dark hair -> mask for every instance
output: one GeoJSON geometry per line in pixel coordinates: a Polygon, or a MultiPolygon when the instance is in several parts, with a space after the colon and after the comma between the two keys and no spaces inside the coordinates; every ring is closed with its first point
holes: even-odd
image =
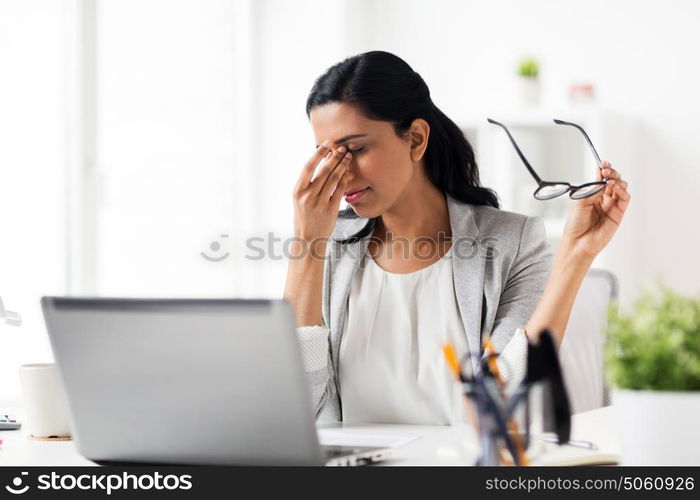
{"type": "MultiPolygon", "coordinates": [[[[429,90],[422,77],[398,56],[384,51],[371,51],[347,58],[331,67],[315,81],[307,99],[306,108],[307,118],[314,107],[334,102],[355,103],[368,119],[391,122],[397,135],[403,135],[417,117],[427,121],[430,127],[428,145],[424,156],[427,176],[437,188],[459,200],[470,204],[500,207],[495,191],[480,186],[478,167],[472,146],[457,125],[436,107],[431,99],[429,90]]],[[[378,217],[372,219],[357,233],[340,243],[353,242],[370,234],[377,223],[378,217]]],[[[342,218],[358,217],[349,206],[338,214],[342,218]]]]}

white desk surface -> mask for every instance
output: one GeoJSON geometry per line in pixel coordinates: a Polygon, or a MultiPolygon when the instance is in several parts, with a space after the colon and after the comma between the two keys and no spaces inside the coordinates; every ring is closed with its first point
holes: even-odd
{"type": "MultiPolygon", "coordinates": [[[[473,465],[478,454],[477,444],[470,426],[466,424],[457,426],[428,426],[372,424],[354,425],[342,425],[341,433],[368,435],[406,437],[406,435],[419,438],[395,450],[393,457],[382,465],[473,465]]],[[[73,441],[53,442],[42,442],[28,439],[25,432],[21,429],[10,431],[0,431],[0,439],[4,440],[0,448],[0,466],[90,466],[95,464],[79,454],[73,441]]],[[[572,417],[572,439],[591,441],[598,445],[599,451],[614,454],[619,454],[619,448],[612,407],[606,407],[578,414],[572,417]]],[[[2,408],[3,413],[23,417],[22,408],[2,408]]]]}

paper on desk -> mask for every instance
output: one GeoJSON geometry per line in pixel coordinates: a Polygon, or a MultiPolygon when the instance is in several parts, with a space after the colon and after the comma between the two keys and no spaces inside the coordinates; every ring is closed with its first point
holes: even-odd
{"type": "Polygon", "coordinates": [[[619,463],[619,456],[615,454],[596,450],[587,449],[564,445],[560,446],[552,443],[547,443],[542,446],[542,450],[539,456],[533,457],[532,465],[539,466],[571,466],[594,465],[606,465],[619,463]]]}
{"type": "Polygon", "coordinates": [[[322,429],[318,429],[319,438],[321,445],[350,446],[362,446],[379,447],[396,448],[407,444],[417,439],[417,436],[394,435],[364,434],[352,433],[342,429],[332,428],[326,428],[322,429]]]}

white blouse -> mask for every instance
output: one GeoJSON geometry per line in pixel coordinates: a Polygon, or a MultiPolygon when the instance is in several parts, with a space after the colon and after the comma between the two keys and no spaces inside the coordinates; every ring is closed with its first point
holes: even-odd
{"type": "MultiPolygon", "coordinates": [[[[455,295],[452,271],[452,249],[437,262],[413,273],[399,274],[384,271],[366,253],[352,282],[339,353],[339,388],[344,421],[447,425],[461,422],[465,417],[460,388],[446,364],[442,350],[445,342],[451,342],[460,358],[469,350],[455,295]]],[[[323,324],[296,328],[301,348],[305,372],[310,373],[334,369],[328,365],[330,329],[323,324]]],[[[527,365],[527,338],[522,327],[516,329],[512,338],[497,358],[497,364],[508,385],[506,392],[512,391],[525,376],[527,365]]]]}
{"type": "Polygon", "coordinates": [[[402,274],[385,271],[368,254],[364,255],[351,285],[347,315],[340,346],[339,361],[339,384],[342,401],[343,421],[437,425],[449,425],[464,421],[464,405],[460,389],[444,357],[443,350],[444,343],[451,343],[460,357],[468,352],[467,338],[459,311],[454,289],[452,269],[452,253],[451,248],[440,260],[418,271],[402,274]]]}

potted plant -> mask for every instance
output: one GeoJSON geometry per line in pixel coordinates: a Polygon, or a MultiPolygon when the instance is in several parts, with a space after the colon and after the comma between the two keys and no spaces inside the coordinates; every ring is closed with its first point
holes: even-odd
{"type": "Polygon", "coordinates": [[[539,74],[539,64],[537,60],[531,58],[527,58],[520,61],[518,68],[518,75],[520,99],[523,105],[531,107],[535,106],[539,103],[540,87],[538,76],[539,74]]]}
{"type": "Polygon", "coordinates": [[[613,397],[621,447],[621,464],[626,465],[700,465],[700,434],[697,425],[700,415],[700,298],[682,297],[662,285],[657,293],[647,291],[635,303],[630,313],[619,312],[613,305],[609,310],[608,339],[606,346],[606,376],[613,389],[613,397]]]}

